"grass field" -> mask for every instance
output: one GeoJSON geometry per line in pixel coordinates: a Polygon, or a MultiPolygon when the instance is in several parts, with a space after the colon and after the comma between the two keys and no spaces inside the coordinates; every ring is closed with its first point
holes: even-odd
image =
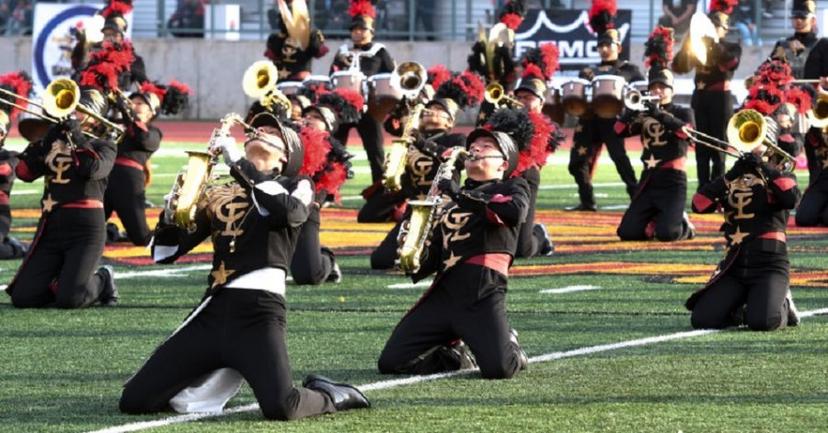
{"type": "MultiPolygon", "coordinates": [[[[82,432],[171,417],[174,423],[157,427],[158,432],[262,432],[266,431],[385,432],[532,431],[559,432],[828,432],[828,317],[822,313],[803,318],[801,326],[769,334],[740,330],[688,335],[689,315],[682,305],[687,296],[704,282],[722,256],[722,237],[716,232],[722,215],[692,216],[700,235],[692,241],[670,244],[618,242],[613,233],[628,200],[612,164],[604,160],[595,179],[601,213],[568,215],[559,209],[577,202],[576,190],[566,170],[568,151],[562,151],[544,171],[538,218],[549,226],[557,247],[555,256],[515,262],[508,298],[509,317],[532,361],[528,370],[509,381],[486,381],[471,373],[410,383],[391,383],[376,373],[376,359],[393,326],[424,289],[408,286],[402,275],[368,271],[367,250],[381,239],[390,224],[355,224],[353,211],[362,203],[356,196],[368,183],[367,162],[356,158],[357,176],[345,186],[343,210],[324,210],[322,242],[335,247],[345,276],[342,283],[308,287],[288,286],[288,345],[296,382],[312,371],[365,387],[374,408],[290,423],[266,422],[256,410],[185,422],[174,414],[126,416],[116,410],[122,384],[198,302],[206,284],[205,255],[198,262],[162,267],[143,264],[146,251],[140,248],[108,248],[104,260],[114,265],[122,300],[117,308],[73,311],[13,310],[7,297],[0,297],[0,432],[82,432]],[[639,340],[666,335],[665,340],[639,340]]],[[[801,312],[828,308],[828,229],[789,229],[794,296],[801,312]]],[[[202,148],[200,144],[166,142],[156,158],[149,200],[158,205],[184,160],[182,150],[202,148]]],[[[42,183],[26,184],[15,184],[13,234],[26,240],[32,237],[42,183]]],[[[20,261],[0,262],[0,283],[8,283],[20,261]]],[[[228,406],[241,408],[256,401],[247,387],[228,406]]],[[[8,146],[19,149],[22,143],[14,141],[8,146]]],[[[695,179],[692,163],[688,178],[695,179]]]]}

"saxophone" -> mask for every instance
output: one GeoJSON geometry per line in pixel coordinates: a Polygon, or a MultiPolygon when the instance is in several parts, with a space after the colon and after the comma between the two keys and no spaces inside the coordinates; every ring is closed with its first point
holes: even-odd
{"type": "MultiPolygon", "coordinates": [[[[219,157],[209,152],[199,151],[187,151],[188,160],[185,168],[179,172],[169,194],[165,197],[164,222],[168,224],[174,224],[191,232],[195,230],[195,217],[198,210],[198,202],[204,193],[212,177],[212,171],[219,157]]],[[[220,127],[213,130],[208,149],[212,147],[218,137],[230,136],[230,130],[234,124],[243,124],[241,117],[235,113],[230,113],[220,120],[220,127]]]]}
{"type": "Polygon", "coordinates": [[[385,159],[383,177],[383,185],[389,190],[393,192],[400,191],[402,186],[402,176],[405,171],[409,144],[409,140],[413,133],[419,126],[420,113],[425,109],[423,103],[416,103],[409,111],[407,120],[401,138],[392,140],[392,146],[385,159]]]}
{"type": "Polygon", "coordinates": [[[402,223],[398,237],[398,260],[400,269],[407,274],[413,274],[419,271],[425,243],[431,234],[433,224],[437,217],[439,205],[443,202],[442,195],[438,188],[438,183],[443,179],[449,179],[453,177],[456,164],[459,158],[466,158],[469,154],[465,148],[458,146],[452,149],[448,157],[439,167],[426,198],[422,200],[415,200],[409,201],[412,211],[410,218],[402,223]]]}

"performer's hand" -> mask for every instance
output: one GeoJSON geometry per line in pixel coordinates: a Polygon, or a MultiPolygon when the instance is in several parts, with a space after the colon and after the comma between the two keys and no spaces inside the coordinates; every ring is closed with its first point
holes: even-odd
{"type": "Polygon", "coordinates": [[[232,165],[239,161],[243,155],[241,151],[238,147],[234,138],[230,136],[225,137],[220,137],[216,139],[210,150],[212,154],[222,154],[224,162],[228,165],[232,165]]]}
{"type": "Polygon", "coordinates": [[[455,198],[460,192],[460,187],[458,183],[452,179],[441,179],[438,183],[438,189],[442,192],[450,197],[455,198]]]}
{"type": "Polygon", "coordinates": [[[76,146],[82,147],[86,145],[87,141],[86,137],[83,133],[81,127],[81,123],[75,119],[71,118],[66,120],[61,123],[61,129],[66,139],[76,146]]]}

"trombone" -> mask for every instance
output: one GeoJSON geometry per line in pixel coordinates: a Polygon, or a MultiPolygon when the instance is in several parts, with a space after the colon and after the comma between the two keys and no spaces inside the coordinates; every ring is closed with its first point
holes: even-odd
{"type": "MultiPolygon", "coordinates": [[[[91,110],[80,103],[80,88],[73,80],[66,78],[60,78],[51,82],[46,88],[43,102],[38,102],[0,87],[0,101],[42,120],[56,125],[60,124],[74,112],[77,111],[98,121],[109,130],[117,132],[116,142],[124,135],[124,128],[112,122],[91,110]],[[35,111],[16,103],[16,100],[23,100],[26,104],[42,109],[43,113],[35,111]]],[[[98,139],[103,137],[88,131],[83,131],[84,135],[90,138],[98,139]]]]}

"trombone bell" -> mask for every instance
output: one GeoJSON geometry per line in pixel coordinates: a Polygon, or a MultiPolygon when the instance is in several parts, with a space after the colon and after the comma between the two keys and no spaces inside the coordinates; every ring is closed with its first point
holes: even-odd
{"type": "Polygon", "coordinates": [[[744,109],[734,114],[729,121],[727,128],[727,134],[728,142],[742,152],[749,152],[755,147],[766,142],[772,142],[771,144],[776,145],[775,140],[770,140],[767,136],[769,130],[768,123],[764,116],[756,110],[748,109],[744,109]]]}
{"type": "Polygon", "coordinates": [[[59,78],[51,82],[45,90],[43,104],[43,108],[46,113],[54,117],[61,119],[66,118],[75,111],[80,101],[80,88],[73,80],[66,78],[59,78]]]}
{"type": "Polygon", "coordinates": [[[422,90],[427,82],[427,72],[422,64],[415,62],[403,62],[393,71],[390,80],[390,84],[399,90],[406,99],[414,99],[422,90]]]}
{"type": "Polygon", "coordinates": [[[253,63],[244,73],[242,81],[242,86],[245,94],[252,98],[259,99],[274,89],[278,80],[278,70],[272,62],[268,60],[262,60],[253,63]]]}

